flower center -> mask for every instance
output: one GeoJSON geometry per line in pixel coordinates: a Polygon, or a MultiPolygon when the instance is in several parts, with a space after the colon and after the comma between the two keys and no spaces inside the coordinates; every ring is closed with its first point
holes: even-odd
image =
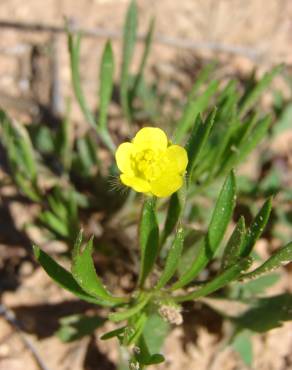
{"type": "Polygon", "coordinates": [[[131,156],[131,167],[136,176],[150,182],[156,180],[161,174],[165,165],[166,159],[162,152],[157,150],[150,149],[146,149],[136,153],[131,156]]]}

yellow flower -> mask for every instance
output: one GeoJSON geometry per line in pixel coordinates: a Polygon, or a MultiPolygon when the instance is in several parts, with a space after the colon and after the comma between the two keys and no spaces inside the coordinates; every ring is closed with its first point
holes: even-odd
{"type": "Polygon", "coordinates": [[[118,167],[121,172],[120,178],[123,184],[132,188],[136,191],[145,193],[152,194],[158,197],[166,197],[177,191],[183,185],[183,176],[187,166],[188,161],[187,154],[184,148],[178,145],[169,145],[166,134],[160,128],[146,127],[138,131],[131,143],[129,142],[122,143],[118,148],[115,155],[118,167]]]}

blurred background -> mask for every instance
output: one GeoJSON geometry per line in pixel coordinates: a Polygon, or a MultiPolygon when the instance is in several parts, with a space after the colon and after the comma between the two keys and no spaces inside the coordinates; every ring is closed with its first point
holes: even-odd
{"type": "MultiPolygon", "coordinates": [[[[138,0],[140,40],[145,36],[150,18],[155,15],[155,38],[145,75],[158,82],[161,93],[167,92],[171,105],[171,98],[183,100],[202,67],[213,60],[217,61],[215,76],[222,82],[234,77],[243,85],[252,73],[256,78],[279,63],[285,63],[285,77],[276,78],[273,88],[285,103],[277,113],[276,95],[267,93],[261,102],[264,109],[270,109],[282,119],[285,130],[272,138],[263,149],[269,153],[269,160],[261,171],[261,177],[274,165],[281,170],[281,181],[291,190],[292,178],[292,112],[290,104],[291,93],[292,39],[292,0],[138,0]]],[[[55,126],[65,114],[67,98],[72,98],[72,123],[79,134],[86,130],[82,115],[73,97],[70,66],[64,22],[66,18],[73,27],[83,30],[84,38],[82,43],[80,68],[83,88],[89,104],[95,106],[99,63],[106,39],[112,38],[116,65],[116,77],[120,74],[122,27],[129,2],[125,0],[26,0],[0,0],[0,107],[22,123],[41,122],[55,126]]],[[[31,221],[39,206],[27,204],[15,196],[15,189],[5,184],[5,167],[0,163],[0,281],[1,310],[0,323],[0,370],[32,370],[40,368],[44,370],[116,369],[117,349],[114,342],[98,342],[98,335],[84,338],[78,342],[64,344],[54,335],[61,317],[88,309],[87,305],[69,301],[72,297],[55,286],[41,269],[37,269],[29,251],[32,241],[42,243],[42,237],[37,230],[24,232],[22,227],[31,221]]],[[[200,313],[205,317],[188,317],[190,327],[196,326],[196,331],[188,331],[189,338],[185,339],[186,332],[176,327],[166,342],[167,363],[156,368],[163,369],[210,370],[249,369],[229,347],[221,351],[219,319],[200,313]]],[[[292,370],[292,326],[288,322],[283,327],[253,339],[254,349],[254,370],[292,370]]],[[[123,121],[118,104],[112,104],[110,126],[116,138],[123,136],[123,121]]],[[[252,179],[259,178],[258,153],[254,153],[241,169],[241,173],[246,174],[252,179]]],[[[292,290],[289,271],[269,290],[271,294],[292,290]]],[[[283,239],[291,240],[291,229],[283,222],[276,231],[285,235],[283,239]]],[[[267,240],[262,238],[258,244],[258,253],[268,257],[267,240]]],[[[132,67],[137,67],[141,56],[142,44],[138,43],[132,67]]],[[[55,251],[62,250],[62,245],[55,242],[47,248],[55,251]]],[[[272,248],[278,247],[283,242],[276,238],[272,242],[272,248]]],[[[97,234],[98,214],[91,227],[97,234]]],[[[1,163],[4,156],[2,146],[0,151],[1,163]]],[[[167,116],[168,104],[164,107],[167,116]]],[[[291,208],[291,201],[285,205],[291,208]]]]}

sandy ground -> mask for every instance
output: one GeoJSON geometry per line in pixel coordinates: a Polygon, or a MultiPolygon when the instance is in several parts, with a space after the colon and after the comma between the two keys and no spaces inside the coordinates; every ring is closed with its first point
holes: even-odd
{"type": "MultiPolygon", "coordinates": [[[[204,43],[204,48],[200,47],[196,54],[182,48],[162,45],[155,42],[149,65],[167,75],[176,73],[175,62],[184,56],[195,60],[199,55],[207,58],[219,55],[209,50],[212,44],[245,48],[246,54],[233,55],[222,53],[227,64],[237,71],[250,71],[255,64],[265,69],[278,62],[292,63],[291,43],[292,0],[138,0],[139,16],[139,32],[144,34],[152,14],[156,16],[156,35],[189,40],[204,43]],[[251,60],[249,52],[257,54],[257,60],[251,60]]],[[[0,317],[0,370],[40,369],[36,357],[32,352],[31,345],[35,348],[41,359],[49,370],[114,370],[117,357],[117,347],[114,341],[102,343],[97,338],[105,329],[98,329],[95,339],[87,339],[71,344],[62,344],[53,334],[57,327],[57,321],[63,315],[89,309],[76,302],[72,303],[72,297],[57,288],[40,269],[34,270],[28,265],[22,269],[21,283],[15,291],[2,293],[1,302],[14,312],[23,329],[20,331],[4,317],[0,317]]],[[[28,109],[33,109],[33,99],[48,105],[48,95],[46,57],[40,56],[39,62],[41,69],[37,89],[32,91],[30,82],[32,77],[30,59],[33,46],[47,46],[52,37],[48,33],[18,32],[0,28],[0,105],[22,118],[29,119],[28,109]]],[[[128,1],[124,0],[26,0],[1,0],[0,5],[0,20],[41,23],[62,26],[64,16],[73,18],[80,27],[88,28],[103,27],[108,30],[121,32],[128,1]]],[[[185,345],[183,328],[175,328],[166,342],[164,350],[167,360],[166,364],[155,367],[160,370],[244,370],[248,369],[231,348],[221,349],[218,333],[210,332],[206,326],[198,327],[192,322],[190,330],[196,331],[196,338],[185,345]]],[[[255,356],[253,370],[292,370],[292,323],[287,323],[282,327],[264,335],[253,337],[255,356]]],[[[96,98],[98,61],[101,55],[105,38],[85,39],[82,48],[82,81],[90,104],[94,105],[96,98]]],[[[64,35],[59,35],[56,40],[62,103],[67,96],[72,96],[66,39],[64,35]]],[[[290,275],[282,269],[283,277],[271,293],[292,291],[290,275]]],[[[116,77],[119,72],[121,43],[117,38],[113,43],[116,60],[116,77]]],[[[16,239],[12,255],[20,259],[24,257],[20,241],[16,239]]],[[[6,263],[6,245],[1,245],[0,254],[1,263],[6,263]]],[[[142,47],[138,47],[133,65],[137,65],[142,47]]],[[[82,118],[76,106],[72,109],[77,120],[82,118]]]]}

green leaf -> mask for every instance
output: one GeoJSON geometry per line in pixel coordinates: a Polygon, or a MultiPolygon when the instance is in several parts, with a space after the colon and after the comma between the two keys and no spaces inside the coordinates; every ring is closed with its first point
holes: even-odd
{"type": "Polygon", "coordinates": [[[68,32],[68,44],[70,56],[71,72],[73,86],[74,92],[80,108],[86,120],[96,131],[100,138],[103,142],[108,148],[112,153],[116,149],[107,131],[103,131],[96,123],[95,118],[93,114],[88,106],[87,102],[82,90],[79,69],[80,52],[81,36],[80,32],[77,36],[76,41],[72,33],[68,32]]]}
{"type": "Polygon", "coordinates": [[[45,211],[40,214],[38,218],[40,222],[50,229],[55,233],[65,239],[69,237],[70,235],[67,223],[51,212],[49,211],[45,211]]]}
{"type": "Polygon", "coordinates": [[[270,214],[272,205],[272,201],[270,197],[264,204],[256,216],[254,220],[251,225],[247,231],[244,242],[242,243],[240,251],[240,257],[244,257],[248,256],[251,252],[253,247],[258,239],[261,235],[268,221],[270,214]]]}
{"type": "Polygon", "coordinates": [[[176,302],[182,302],[197,299],[201,297],[206,296],[222,288],[233,281],[239,278],[242,272],[243,271],[247,270],[250,266],[252,262],[251,258],[247,257],[237,262],[237,264],[230,267],[225,270],[202,287],[192,292],[185,295],[178,296],[174,297],[176,302]]]}
{"type": "Polygon", "coordinates": [[[82,289],[92,296],[114,303],[120,303],[125,302],[125,299],[112,296],[106,289],[96,273],[92,257],[93,243],[93,238],[91,238],[87,244],[83,248],[81,251],[82,237],[82,233],[80,233],[77,239],[73,250],[72,273],[73,276],[82,289]]]}
{"type": "Polygon", "coordinates": [[[245,220],[243,216],[241,216],[235,228],[228,241],[223,253],[221,269],[223,270],[232,265],[236,263],[240,255],[241,246],[244,241],[246,231],[245,226],[245,220]]]}
{"type": "Polygon", "coordinates": [[[34,150],[29,136],[26,129],[16,121],[12,121],[6,114],[3,110],[0,110],[0,121],[3,126],[3,131],[2,133],[3,137],[2,141],[7,151],[8,156],[10,164],[13,172],[21,172],[21,175],[28,179],[32,182],[36,183],[37,177],[37,165],[34,150]]]}
{"type": "Polygon", "coordinates": [[[159,231],[156,212],[155,208],[156,204],[156,199],[153,197],[147,197],[145,200],[142,211],[141,219],[140,224],[139,237],[141,252],[141,262],[139,278],[139,285],[143,287],[145,280],[152,269],[158,254],[159,248],[159,231]]]}
{"type": "Polygon", "coordinates": [[[99,102],[99,126],[102,131],[108,133],[107,121],[107,117],[109,104],[111,100],[113,88],[114,68],[114,61],[112,48],[110,40],[108,41],[105,46],[102,57],[99,79],[100,79],[99,102]]]}
{"type": "Polygon", "coordinates": [[[131,119],[131,115],[129,103],[129,94],[130,74],[129,70],[134,50],[136,40],[137,28],[137,10],[136,1],[132,0],[129,6],[126,17],[123,34],[123,54],[122,58],[121,79],[121,92],[120,90],[121,98],[121,103],[123,111],[125,116],[130,123],[131,119]]]}
{"type": "Polygon", "coordinates": [[[105,320],[98,316],[87,316],[80,314],[76,314],[78,315],[74,315],[63,317],[60,321],[60,327],[55,334],[61,341],[66,342],[70,342],[81,339],[85,336],[91,335],[98,327],[102,326],[105,320]]]}
{"type": "Polygon", "coordinates": [[[146,305],[150,299],[152,294],[148,294],[144,293],[143,295],[142,293],[136,304],[125,310],[113,313],[109,315],[109,319],[112,321],[117,322],[122,321],[128,319],[141,311],[146,305]]]}
{"type": "Polygon", "coordinates": [[[38,247],[37,246],[33,246],[34,255],[37,261],[39,262],[46,272],[58,285],[74,294],[76,296],[85,301],[96,304],[106,306],[112,306],[112,303],[97,299],[88,294],[78,285],[76,281],[73,277],[70,272],[65,269],[57,263],[47,254],[38,247]]]}
{"type": "Polygon", "coordinates": [[[182,213],[184,207],[186,194],[185,183],[184,184],[181,189],[178,190],[178,191],[171,195],[167,212],[165,223],[162,234],[161,238],[160,245],[163,246],[166,240],[170,234],[171,234],[175,227],[182,213]]]}
{"type": "Polygon", "coordinates": [[[246,274],[242,275],[242,280],[244,281],[257,278],[265,273],[273,271],[282,265],[286,265],[292,261],[292,242],[276,251],[271,257],[260,266],[253,271],[246,274]]]}
{"type": "Polygon", "coordinates": [[[137,75],[136,74],[131,93],[131,101],[134,99],[137,94],[139,88],[142,81],[146,64],[149,54],[152,43],[154,30],[155,23],[155,19],[153,17],[150,22],[148,30],[146,35],[145,42],[144,51],[141,60],[137,75]]]}
{"type": "Polygon", "coordinates": [[[136,359],[140,364],[150,366],[148,365],[153,365],[161,363],[165,360],[163,355],[155,353],[156,354],[151,354],[148,347],[144,337],[144,335],[142,335],[138,343],[139,350],[140,350],[138,354],[134,355],[136,359]]]}
{"type": "Polygon", "coordinates": [[[280,327],[283,323],[283,322],[292,320],[292,294],[287,293],[275,296],[266,298],[261,298],[253,301],[251,310],[250,308],[240,316],[232,319],[237,324],[239,329],[248,329],[258,333],[263,333],[275,328],[280,327]]]}
{"type": "Polygon", "coordinates": [[[54,133],[51,128],[37,124],[36,125],[32,124],[27,128],[29,130],[29,134],[34,147],[36,148],[36,150],[43,154],[49,154],[49,155],[54,153],[55,147],[54,139],[55,139],[54,133]]]}
{"type": "Polygon", "coordinates": [[[165,267],[160,278],[155,287],[156,290],[163,288],[172,277],[175,274],[179,261],[183,247],[184,237],[185,234],[183,228],[179,227],[179,228],[176,234],[167,256],[165,267]]]}
{"type": "Polygon", "coordinates": [[[86,120],[92,127],[96,128],[96,123],[93,115],[88,106],[84,95],[82,90],[81,83],[79,68],[80,54],[81,34],[79,33],[77,34],[76,39],[72,33],[68,32],[68,45],[70,56],[71,73],[72,81],[74,92],[80,108],[86,120]]]}
{"type": "Polygon", "coordinates": [[[198,115],[206,110],[210,102],[211,97],[214,95],[217,90],[218,86],[218,82],[214,80],[210,82],[210,83],[203,94],[195,99],[192,92],[191,92],[189,96],[181,118],[177,123],[175,131],[173,136],[174,138],[174,142],[181,142],[184,137],[186,133],[194,123],[198,115]]]}
{"type": "Polygon", "coordinates": [[[231,345],[234,350],[239,354],[245,364],[246,365],[250,367],[252,365],[253,357],[253,351],[251,338],[251,334],[250,332],[245,330],[236,335],[231,345]]]}
{"type": "Polygon", "coordinates": [[[77,139],[76,143],[78,154],[78,158],[81,163],[86,175],[88,175],[92,174],[94,168],[99,164],[95,147],[94,149],[91,141],[92,139],[88,136],[85,137],[81,137],[77,139]]]}
{"type": "Polygon", "coordinates": [[[30,199],[35,202],[40,202],[41,200],[41,196],[38,189],[36,184],[32,184],[30,180],[29,180],[19,172],[15,173],[14,172],[15,182],[16,184],[22,193],[24,194],[30,199]]]}
{"type": "Polygon", "coordinates": [[[113,330],[104,334],[99,338],[102,340],[106,340],[111,339],[115,337],[118,337],[120,339],[124,334],[125,330],[127,327],[128,326],[123,326],[123,327],[116,329],[113,330]]]}
{"type": "Polygon", "coordinates": [[[200,246],[197,256],[191,266],[180,278],[177,283],[173,284],[172,290],[183,287],[194,279],[208,263],[212,259],[220,244],[224,236],[227,227],[232,217],[236,196],[236,186],[234,174],[232,171],[227,178],[222,188],[215,206],[209,226],[207,235],[204,238],[200,246]]]}
{"type": "Polygon", "coordinates": [[[281,278],[280,274],[276,273],[271,273],[269,274],[257,277],[256,279],[245,282],[245,280],[243,285],[242,282],[242,275],[238,283],[238,285],[240,297],[242,299],[247,299],[256,295],[263,294],[266,290],[268,288],[277,283],[280,279],[281,278]]]}
{"type": "Polygon", "coordinates": [[[130,324],[125,332],[125,336],[123,339],[123,344],[129,346],[137,343],[144,329],[145,324],[147,320],[147,316],[145,312],[139,312],[136,316],[132,316],[129,323],[130,324]]]}
{"type": "Polygon", "coordinates": [[[206,64],[198,74],[196,77],[196,80],[192,88],[189,96],[195,99],[198,91],[201,86],[205,83],[206,83],[209,78],[211,73],[213,72],[215,68],[217,63],[216,62],[213,62],[206,64]]]}
{"type": "Polygon", "coordinates": [[[144,327],[143,334],[144,339],[150,353],[155,355],[155,352],[160,351],[163,345],[164,341],[168,334],[170,329],[170,324],[163,319],[159,314],[155,313],[149,316],[147,321],[144,327]]]}
{"type": "Polygon", "coordinates": [[[65,116],[62,121],[57,133],[56,142],[56,150],[60,156],[61,162],[65,170],[68,171],[70,170],[72,161],[73,154],[72,152],[73,140],[71,140],[72,123],[70,119],[71,109],[71,103],[68,99],[67,103],[66,112],[65,116]]]}
{"type": "Polygon", "coordinates": [[[247,140],[240,140],[239,146],[232,145],[232,150],[234,154],[229,157],[229,158],[223,165],[218,172],[225,172],[229,170],[245,159],[249,155],[252,150],[256,148],[259,143],[266,135],[271,123],[271,117],[267,116],[259,121],[251,131],[246,139],[247,140]]]}
{"type": "Polygon", "coordinates": [[[243,98],[241,103],[239,112],[241,116],[245,115],[257,102],[260,97],[265,89],[269,86],[276,75],[280,73],[284,66],[280,65],[274,68],[270,71],[266,73],[263,77],[255,86],[252,90],[247,92],[247,93],[243,98]]]}
{"type": "Polygon", "coordinates": [[[208,116],[204,123],[200,117],[198,117],[191,133],[188,141],[185,147],[188,155],[188,164],[187,168],[188,180],[188,184],[192,179],[192,173],[194,168],[197,163],[199,156],[207,141],[215,119],[216,113],[216,107],[208,116]]]}

